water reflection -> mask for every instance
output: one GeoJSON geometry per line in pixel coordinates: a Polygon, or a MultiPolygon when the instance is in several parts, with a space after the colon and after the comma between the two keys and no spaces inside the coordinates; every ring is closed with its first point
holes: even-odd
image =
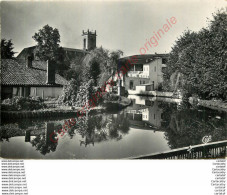
{"type": "Polygon", "coordinates": [[[111,113],[91,115],[84,117],[76,118],[76,125],[71,126],[64,135],[59,130],[69,122],[69,119],[60,120],[56,119],[48,121],[32,120],[28,120],[9,122],[3,121],[0,137],[2,144],[2,157],[29,158],[123,158],[157,152],[162,152],[171,149],[200,144],[205,141],[220,141],[226,139],[227,119],[226,113],[203,108],[193,108],[187,104],[174,103],[171,99],[129,96],[132,100],[132,105],[124,110],[116,113],[111,113]]]}
{"type": "Polygon", "coordinates": [[[163,111],[159,106],[159,104],[160,102],[149,99],[145,97],[136,96],[132,96],[130,97],[132,100],[132,106],[128,107],[127,109],[128,117],[133,125],[143,127],[151,127],[154,129],[161,127],[162,117],[163,111]]]}
{"type": "Polygon", "coordinates": [[[41,134],[36,135],[34,139],[32,139],[31,143],[33,147],[35,147],[37,151],[44,155],[50,152],[54,152],[56,150],[57,144],[57,135],[53,132],[55,132],[55,128],[54,123],[47,122],[46,124],[45,122],[45,131],[40,133],[41,134]]]}
{"type": "Polygon", "coordinates": [[[226,130],[227,128],[227,117],[226,113],[203,108],[193,109],[188,105],[182,105],[183,108],[177,109],[177,106],[174,104],[165,104],[163,102],[160,106],[163,110],[163,121],[162,126],[165,130],[165,135],[169,145],[172,149],[174,148],[178,148],[191,145],[202,144],[204,137],[210,137],[209,141],[215,142],[216,141],[226,140],[227,136],[226,130]]]}
{"type": "Polygon", "coordinates": [[[80,141],[80,146],[85,146],[90,145],[90,144],[94,146],[96,142],[100,142],[109,140],[113,139],[119,141],[117,140],[121,140],[124,135],[128,133],[129,129],[129,121],[124,112],[120,112],[122,113],[105,115],[92,116],[88,116],[81,118],[77,119],[77,121],[76,125],[72,127],[69,131],[69,135],[72,137],[74,133],[80,134],[82,138],[80,141]]]}
{"type": "Polygon", "coordinates": [[[133,102],[133,106],[127,108],[130,118],[134,124],[153,127],[165,132],[165,137],[171,149],[174,149],[192,145],[202,144],[204,139],[205,138],[209,137],[209,142],[219,141],[227,139],[227,113],[209,109],[203,107],[193,108],[190,104],[186,103],[182,103],[178,102],[174,103],[174,100],[170,99],[158,98],[143,97],[137,96],[131,96],[133,102]]]}

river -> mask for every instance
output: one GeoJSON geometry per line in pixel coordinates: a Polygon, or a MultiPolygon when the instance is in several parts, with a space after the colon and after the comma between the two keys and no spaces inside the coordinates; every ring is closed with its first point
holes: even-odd
{"type": "Polygon", "coordinates": [[[201,144],[205,142],[210,142],[226,140],[227,136],[226,130],[227,128],[227,113],[202,107],[193,107],[186,103],[178,103],[174,102],[170,99],[146,97],[134,96],[129,96],[132,101],[132,105],[122,110],[114,112],[107,112],[103,114],[95,114],[80,118],[76,118],[77,124],[73,126],[62,136],[57,132],[70,118],[60,119],[34,119],[2,121],[1,130],[1,157],[6,158],[31,159],[121,159],[166,151],[187,146],[201,144]]]}

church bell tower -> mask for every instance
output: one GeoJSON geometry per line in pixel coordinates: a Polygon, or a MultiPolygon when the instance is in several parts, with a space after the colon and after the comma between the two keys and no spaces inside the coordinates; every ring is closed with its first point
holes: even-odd
{"type": "Polygon", "coordinates": [[[89,31],[89,28],[86,33],[83,29],[82,35],[83,37],[83,49],[87,51],[90,51],[96,48],[96,29],[95,32],[89,31]]]}

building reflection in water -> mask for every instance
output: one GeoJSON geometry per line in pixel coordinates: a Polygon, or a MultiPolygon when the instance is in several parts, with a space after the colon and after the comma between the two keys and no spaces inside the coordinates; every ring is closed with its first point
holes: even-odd
{"type": "Polygon", "coordinates": [[[159,128],[161,127],[162,117],[163,110],[159,107],[159,102],[157,101],[153,101],[151,97],[150,99],[144,97],[138,96],[131,96],[128,98],[132,99],[133,105],[127,108],[127,114],[131,124],[136,126],[145,127],[149,127],[155,129],[159,128]]]}

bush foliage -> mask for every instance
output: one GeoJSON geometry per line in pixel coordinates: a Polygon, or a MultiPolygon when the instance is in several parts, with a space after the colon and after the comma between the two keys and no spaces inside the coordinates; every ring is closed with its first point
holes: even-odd
{"type": "Polygon", "coordinates": [[[46,108],[46,106],[43,101],[39,96],[35,97],[22,97],[16,96],[10,99],[7,99],[3,100],[2,105],[2,109],[5,110],[11,110],[15,111],[24,110],[36,110],[44,108],[46,108]]]}
{"type": "MultiPolygon", "coordinates": [[[[107,82],[109,78],[113,76],[117,68],[117,61],[123,53],[123,52],[119,50],[110,52],[106,49],[101,47],[93,50],[88,54],[85,57],[80,67],[73,70],[67,71],[67,79],[71,79],[68,85],[64,89],[62,96],[61,95],[59,99],[59,103],[66,105],[78,107],[84,106],[87,103],[92,99],[91,95],[96,93],[100,88],[104,86],[105,82],[107,82]]],[[[103,97],[94,103],[97,105],[103,101],[103,97]]]]}

